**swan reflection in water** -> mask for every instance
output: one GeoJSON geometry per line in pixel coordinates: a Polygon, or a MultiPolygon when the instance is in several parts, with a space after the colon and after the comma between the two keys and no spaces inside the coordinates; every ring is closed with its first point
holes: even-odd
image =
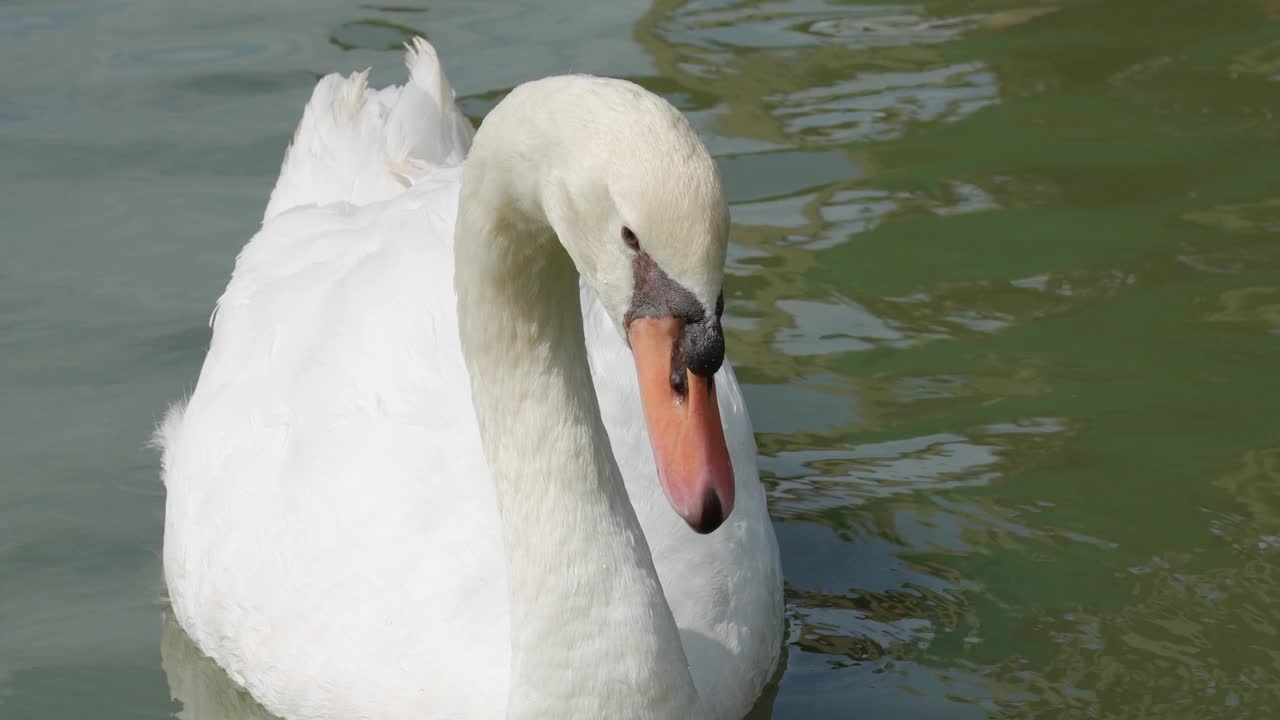
{"type": "Polygon", "coordinates": [[[282,720],[261,706],[244,690],[235,684],[215,662],[201,653],[178,623],[171,609],[166,607],[162,614],[161,664],[168,682],[171,698],[182,705],[175,715],[183,720],[282,720]]]}
{"type": "MultiPolygon", "coordinates": [[[[181,720],[283,720],[268,711],[255,701],[249,693],[239,686],[212,660],[200,652],[176,620],[170,608],[166,607],[162,613],[161,663],[168,682],[171,698],[182,706],[175,714],[181,720]]],[[[772,715],[772,707],[777,694],[779,682],[786,668],[787,653],[785,646],[774,676],[764,690],[755,707],[743,720],[768,720],[772,715]]]]}

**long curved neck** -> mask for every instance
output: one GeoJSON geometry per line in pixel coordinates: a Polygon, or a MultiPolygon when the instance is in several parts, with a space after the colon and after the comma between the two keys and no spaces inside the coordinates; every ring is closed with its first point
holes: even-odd
{"type": "Polygon", "coordinates": [[[643,533],[627,495],[603,425],[585,351],[576,269],[537,209],[536,199],[519,196],[513,184],[530,182],[530,177],[511,178],[509,164],[490,162],[504,151],[502,127],[483,127],[464,172],[455,245],[459,324],[484,448],[496,488],[503,528],[511,607],[512,660],[508,718],[623,717],[685,718],[697,715],[697,699],[675,624],[660,586],[643,533]]]}

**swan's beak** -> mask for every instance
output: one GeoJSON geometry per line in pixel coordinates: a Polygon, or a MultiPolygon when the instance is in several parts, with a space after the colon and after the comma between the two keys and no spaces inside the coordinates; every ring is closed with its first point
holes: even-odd
{"type": "Polygon", "coordinates": [[[669,501],[678,514],[698,533],[709,533],[719,527],[732,510],[734,501],[734,477],[719,414],[713,377],[703,377],[688,370],[676,360],[684,322],[675,318],[634,318],[627,331],[635,360],[643,406],[660,482],[669,501]]]}

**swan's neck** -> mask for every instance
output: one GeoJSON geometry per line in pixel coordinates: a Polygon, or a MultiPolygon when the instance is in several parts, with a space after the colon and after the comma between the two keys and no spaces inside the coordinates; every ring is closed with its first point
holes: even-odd
{"type": "Polygon", "coordinates": [[[697,700],[678,632],[657,577],[641,527],[630,504],[602,422],[586,356],[576,269],[546,226],[504,222],[482,192],[468,192],[465,178],[457,242],[457,278],[460,328],[484,447],[495,485],[503,528],[510,597],[512,654],[508,718],[588,717],[685,718],[696,715],[697,700]]]}

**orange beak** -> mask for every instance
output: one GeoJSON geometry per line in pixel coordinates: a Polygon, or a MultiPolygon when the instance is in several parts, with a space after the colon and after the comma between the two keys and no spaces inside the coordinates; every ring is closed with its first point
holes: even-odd
{"type": "Polygon", "coordinates": [[[674,368],[674,359],[685,323],[677,318],[642,318],[632,320],[627,332],[635,360],[643,408],[661,485],[674,510],[698,533],[710,533],[721,525],[733,508],[735,490],[733,472],[721,424],[713,378],[699,376],[683,368],[674,368]],[[679,374],[683,374],[684,388],[678,388],[679,374]]]}

